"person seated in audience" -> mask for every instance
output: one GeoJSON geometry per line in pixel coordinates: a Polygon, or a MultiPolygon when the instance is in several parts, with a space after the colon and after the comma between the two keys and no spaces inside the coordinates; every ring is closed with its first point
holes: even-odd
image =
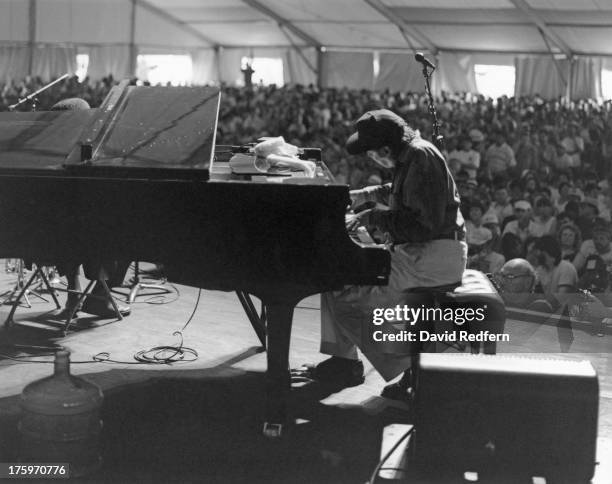
{"type": "Polygon", "coordinates": [[[600,200],[603,199],[599,186],[595,182],[585,179],[585,183],[583,192],[584,194],[584,200],[588,200],[592,201],[600,209],[600,200]]]}
{"type": "Polygon", "coordinates": [[[515,159],[515,155],[513,150],[506,142],[506,136],[502,130],[498,130],[493,133],[494,143],[485,151],[485,162],[491,178],[495,177],[497,175],[504,175],[511,169],[516,167],[517,163],[515,159]]]}
{"type": "Polygon", "coordinates": [[[470,200],[474,198],[476,189],[478,185],[476,180],[470,179],[468,173],[462,169],[454,178],[456,181],[456,183],[461,200],[470,200]]]}
{"type": "Polygon", "coordinates": [[[486,147],[485,146],[485,137],[483,133],[478,129],[474,128],[469,131],[468,135],[471,140],[472,144],[472,149],[479,153],[480,159],[482,160],[484,156],[486,147]]]}
{"type": "Polygon", "coordinates": [[[483,213],[484,209],[479,200],[474,199],[467,201],[469,209],[469,216],[465,223],[466,233],[466,237],[468,248],[473,245],[480,245],[485,238],[490,238],[491,234],[490,230],[483,226],[483,213]]]}
{"type": "Polygon", "coordinates": [[[584,238],[588,239],[592,237],[592,230],[599,214],[599,210],[597,206],[597,201],[586,199],[580,203],[579,206],[578,218],[575,224],[579,227],[584,238]]]}
{"type": "Polygon", "coordinates": [[[487,274],[493,274],[499,271],[505,262],[504,256],[494,250],[500,236],[493,234],[490,230],[485,228],[486,232],[482,231],[479,234],[480,239],[477,245],[473,239],[471,247],[469,245],[469,252],[467,268],[478,270],[487,274]]]}
{"type": "Polygon", "coordinates": [[[573,264],[581,276],[585,268],[585,264],[588,257],[592,255],[596,255],[600,257],[607,266],[612,266],[612,231],[609,224],[604,219],[597,219],[594,223],[592,230],[592,238],[585,240],[582,244],[578,253],[574,259],[573,264]]]}
{"type": "Polygon", "coordinates": [[[495,188],[493,196],[493,201],[487,211],[487,214],[491,213],[495,215],[499,223],[503,222],[508,217],[514,215],[514,207],[510,200],[507,188],[502,185],[495,188]]]}
{"type": "Polygon", "coordinates": [[[517,258],[525,258],[525,251],[523,243],[517,235],[507,232],[509,233],[502,234],[500,245],[502,254],[506,260],[506,261],[517,258]]]}
{"type": "Polygon", "coordinates": [[[536,228],[532,217],[533,217],[531,204],[525,200],[519,200],[514,203],[514,210],[516,219],[507,223],[504,229],[503,234],[512,233],[517,236],[518,236],[522,243],[526,241],[528,237],[534,236],[536,228]]]}
{"type": "Polygon", "coordinates": [[[562,212],[557,215],[557,226],[559,227],[567,224],[571,224],[575,225],[574,221],[573,220],[566,212],[562,212]]]}
{"type": "Polygon", "coordinates": [[[537,148],[532,141],[529,125],[523,125],[520,130],[519,136],[519,140],[513,148],[515,158],[517,164],[516,168],[519,173],[522,173],[526,170],[534,170],[538,168],[539,154],[537,148]]]}
{"type": "Polygon", "coordinates": [[[565,171],[571,169],[573,162],[572,156],[569,154],[564,146],[558,143],[557,149],[555,165],[556,169],[560,171],[565,171]]]}
{"type": "Polygon", "coordinates": [[[573,303],[576,299],[578,281],[578,274],[575,267],[571,262],[562,259],[561,254],[561,248],[559,243],[555,237],[547,235],[536,240],[534,249],[538,258],[539,265],[535,269],[543,289],[546,299],[551,305],[554,311],[562,305],[573,303]]]}
{"type": "Polygon", "coordinates": [[[519,200],[524,200],[523,188],[522,183],[519,179],[512,179],[508,184],[508,188],[510,200],[513,203],[519,200]]]}
{"type": "Polygon", "coordinates": [[[540,237],[546,235],[556,235],[557,219],[553,215],[554,211],[551,200],[545,197],[540,197],[535,204],[535,214],[533,218],[533,230],[531,235],[535,237],[540,237]]]}
{"type": "Polygon", "coordinates": [[[560,213],[564,211],[566,205],[570,200],[570,195],[569,197],[571,187],[568,182],[561,182],[558,187],[558,193],[559,195],[555,203],[556,212],[560,213]]]}
{"type": "Polygon", "coordinates": [[[562,134],[561,145],[570,158],[570,167],[574,172],[581,167],[581,156],[585,149],[584,139],[583,139],[578,132],[578,124],[572,120],[567,127],[564,134],[562,134]]]}
{"type": "Polygon", "coordinates": [[[580,206],[579,202],[574,200],[570,200],[565,206],[563,213],[572,223],[577,224],[579,217],[580,206]]]}
{"type": "Polygon", "coordinates": [[[498,219],[495,214],[488,211],[482,218],[482,225],[490,230],[497,242],[495,243],[494,248],[497,249],[499,244],[501,241],[501,231],[498,219]]]}
{"type": "Polygon", "coordinates": [[[538,239],[535,237],[529,237],[525,242],[523,246],[524,248],[524,258],[531,264],[536,268],[539,264],[539,258],[536,250],[535,249],[535,243],[538,239]]]}
{"type": "Polygon", "coordinates": [[[529,201],[530,203],[534,204],[535,202],[536,195],[540,189],[538,181],[533,172],[529,171],[524,174],[521,180],[523,187],[523,194],[522,198],[529,201]]]}
{"type": "Polygon", "coordinates": [[[537,298],[534,294],[537,281],[537,276],[534,267],[526,260],[522,258],[513,258],[504,263],[500,271],[495,274],[495,279],[501,296],[507,306],[519,308],[528,308],[537,298]]]}
{"type": "Polygon", "coordinates": [[[551,138],[549,131],[542,129],[539,133],[539,165],[549,168],[555,167],[557,163],[556,159],[557,157],[557,151],[553,141],[552,142],[551,138]]]}
{"type": "Polygon", "coordinates": [[[580,229],[570,221],[560,225],[560,227],[557,233],[557,239],[560,245],[562,259],[573,262],[579,250],[582,243],[582,238],[580,229]]]}
{"type": "Polygon", "coordinates": [[[480,154],[476,151],[472,149],[472,139],[468,136],[464,136],[461,140],[460,148],[450,152],[448,158],[450,160],[458,160],[463,168],[468,174],[469,178],[475,180],[477,175],[478,168],[480,167],[480,154]]]}

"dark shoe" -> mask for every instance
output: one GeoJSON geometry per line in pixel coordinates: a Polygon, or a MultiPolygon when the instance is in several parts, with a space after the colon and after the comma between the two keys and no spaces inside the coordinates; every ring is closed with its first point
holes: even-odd
{"type": "Polygon", "coordinates": [[[155,264],[154,268],[148,269],[139,270],[139,274],[146,278],[153,279],[164,279],[164,266],[161,264],[155,264]]]}
{"type": "Polygon", "coordinates": [[[382,397],[407,403],[410,403],[413,397],[413,390],[410,385],[411,377],[411,370],[406,370],[400,381],[385,386],[381,393],[382,397]]]}
{"type": "Polygon", "coordinates": [[[314,380],[326,385],[343,388],[356,386],[362,384],[365,380],[363,361],[359,360],[352,360],[333,356],[316,365],[305,365],[299,369],[291,371],[293,379],[305,379],[314,380]]]}
{"type": "MultiPolygon", "coordinates": [[[[55,313],[53,317],[59,320],[67,320],[68,318],[71,314],[71,309],[67,307],[66,307],[59,311],[59,312],[55,313]]],[[[75,320],[78,316],[78,313],[79,309],[76,309],[72,314],[71,318],[75,320]]]]}
{"type": "MultiPolygon", "coordinates": [[[[104,318],[113,318],[118,317],[112,305],[108,302],[93,298],[87,298],[83,304],[82,311],[91,314],[104,318]]],[[[124,306],[118,306],[120,314],[124,317],[129,315],[131,311],[130,307],[124,306]]]]}

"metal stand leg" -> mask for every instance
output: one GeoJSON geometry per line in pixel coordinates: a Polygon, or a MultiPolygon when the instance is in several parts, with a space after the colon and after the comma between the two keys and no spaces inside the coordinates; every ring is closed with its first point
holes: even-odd
{"type": "MultiPolygon", "coordinates": [[[[38,294],[29,290],[29,288],[33,283],[37,277],[40,277],[42,283],[46,285],[56,305],[56,309],[60,309],[61,307],[54,290],[50,285],[48,280],[42,270],[42,266],[37,265],[35,270],[26,284],[19,280],[15,288],[12,293],[13,295],[17,290],[20,284],[22,286],[21,291],[14,301],[10,312],[4,325],[9,329],[14,323],[13,318],[17,308],[22,298],[26,301],[28,308],[32,307],[27,297],[28,293],[41,298],[46,302],[49,302],[47,300],[38,294]]],[[[9,298],[13,296],[9,296],[9,298]]]]}
{"type": "MultiPolygon", "coordinates": [[[[84,291],[80,292],[77,302],[74,306],[70,308],[65,324],[63,332],[64,336],[65,336],[77,310],[80,307],[92,288],[96,281],[91,279],[88,283],[84,291]]],[[[78,292],[77,290],[73,292],[78,292]]]]}
{"type": "Polygon", "coordinates": [[[148,293],[147,296],[154,296],[164,294],[168,294],[173,291],[159,284],[155,284],[145,283],[140,282],[139,269],[139,262],[135,260],[134,275],[134,283],[131,288],[128,298],[129,304],[133,303],[141,289],[155,289],[159,292],[152,293],[148,293]]]}
{"type": "MultiPolygon", "coordinates": [[[[4,324],[6,328],[10,328],[14,325],[13,317],[19,304],[19,302],[22,298],[26,297],[26,301],[28,296],[25,296],[27,290],[29,286],[33,281],[36,276],[36,270],[31,276],[28,282],[22,288],[18,296],[13,303],[11,309],[7,318],[4,324]]],[[[13,289],[13,293],[17,291],[17,286],[13,289]]],[[[31,305],[27,306],[31,308],[31,305]]]]}
{"type": "Polygon", "coordinates": [[[43,284],[45,285],[53,300],[56,306],[56,309],[60,309],[61,307],[54,288],[51,286],[49,281],[47,277],[43,271],[41,266],[37,266],[37,272],[40,276],[43,284]]]}
{"type": "Polygon", "coordinates": [[[123,320],[123,316],[122,316],[109,288],[106,282],[103,278],[100,278],[99,281],[101,283],[106,295],[110,301],[113,308],[119,320],[123,320]]]}

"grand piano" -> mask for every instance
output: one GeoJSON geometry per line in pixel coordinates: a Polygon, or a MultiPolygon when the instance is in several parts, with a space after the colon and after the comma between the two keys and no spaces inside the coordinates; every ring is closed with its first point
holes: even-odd
{"type": "Polygon", "coordinates": [[[215,179],[220,156],[215,156],[215,137],[221,92],[215,88],[129,86],[125,81],[113,89],[99,108],[79,111],[13,112],[0,113],[0,242],[0,257],[28,259],[45,263],[118,259],[163,262],[169,281],[206,289],[241,292],[259,297],[266,310],[267,364],[266,383],[267,401],[264,434],[277,437],[287,420],[287,398],[291,388],[288,357],[293,313],[297,303],[306,296],[352,284],[382,285],[387,283],[391,261],[385,249],[357,245],[348,235],[344,223],[349,198],[348,187],[329,181],[297,184],[215,179]]]}

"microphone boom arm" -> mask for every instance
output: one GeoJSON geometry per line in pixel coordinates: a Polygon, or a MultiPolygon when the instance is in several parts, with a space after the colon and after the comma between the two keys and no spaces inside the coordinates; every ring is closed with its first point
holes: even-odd
{"type": "Polygon", "coordinates": [[[21,99],[16,103],[7,107],[11,112],[16,108],[22,104],[34,99],[37,95],[70,76],[71,74],[67,73],[42,87],[35,92],[21,99]]]}

